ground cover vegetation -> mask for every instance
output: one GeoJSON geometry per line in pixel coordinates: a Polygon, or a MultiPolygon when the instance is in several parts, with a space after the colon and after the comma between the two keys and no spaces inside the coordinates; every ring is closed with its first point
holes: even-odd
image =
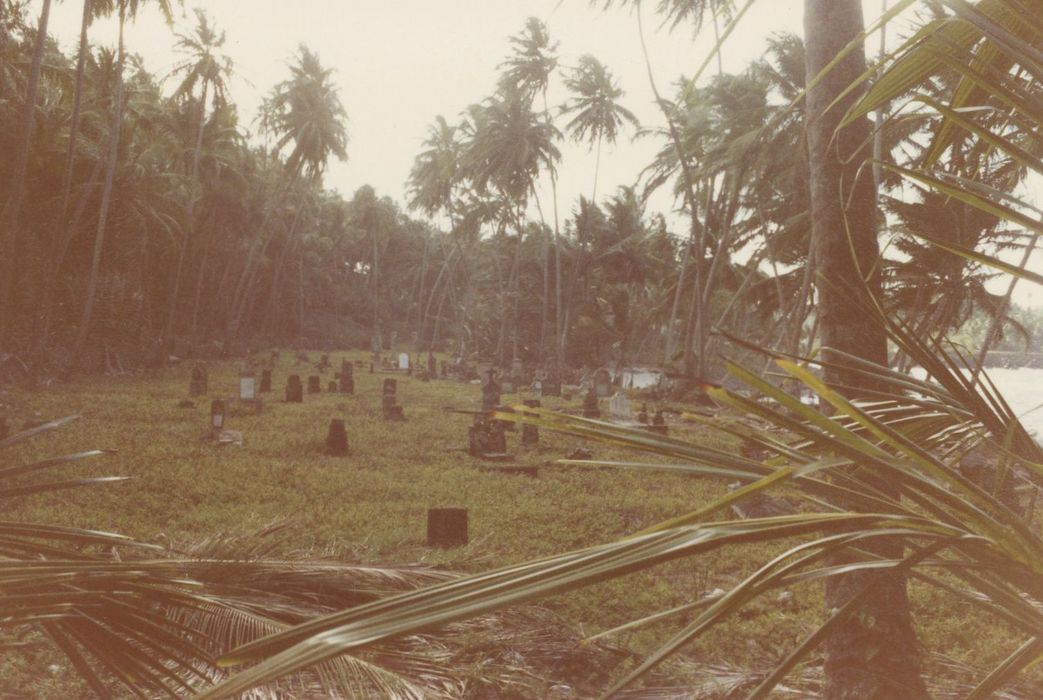
{"type": "MultiPolygon", "coordinates": [[[[94,527],[97,512],[116,513],[133,538],[171,540],[168,561],[122,560],[121,541],[109,535],[7,523],[5,588],[17,649],[46,639],[99,695],[111,684],[147,692],[188,692],[220,679],[224,667],[252,664],[203,694],[224,697],[304,672],[323,686],[409,694],[494,691],[432,670],[430,650],[401,647],[416,634],[455,624],[558,592],[565,618],[606,629],[639,615],[631,602],[663,611],[626,629],[631,654],[601,677],[569,679],[617,696],[634,684],[678,681],[667,663],[719,663],[737,691],[761,698],[786,681],[832,697],[916,697],[951,692],[986,698],[1041,659],[1039,530],[1013,484],[1035,489],[1043,455],[976,367],[1007,327],[1014,282],[1043,280],[1026,266],[1041,229],[1037,209],[1022,197],[1026,175],[1040,172],[1040,2],[1033,0],[894,2],[881,21],[915,10],[914,30],[874,66],[866,67],[861,2],[806,0],[804,37],[774,36],[763,59],[738,76],[723,73],[718,51],[753,3],[661,1],[655,11],[674,28],[714,28],[706,64],[659,103],[664,123],[641,128],[664,147],[634,184],[597,203],[597,184],[562,217],[553,176],[563,132],[599,150],[635,125],[609,69],[592,56],[563,67],[548,27],[533,19],[510,42],[494,92],[453,119],[437,117],[410,180],[411,217],[367,187],[345,200],[321,185],[328,159],[348,154],[343,106],[320,59],[303,45],[255,122],[265,144],[247,138],[226,95],[222,35],[201,13],[179,41],[186,58],[170,95],[125,47],[89,50],[90,22],[113,14],[121,28],[139,12],[139,2],[85,2],[82,48],[74,64],[47,39],[47,0],[34,28],[18,4],[0,3],[0,108],[6,189],[1,220],[0,348],[7,376],[29,380],[86,368],[165,363],[169,354],[238,354],[273,339],[385,347],[397,337],[503,367],[516,360],[557,368],[657,359],[728,410],[690,441],[538,410],[500,416],[611,444],[595,459],[627,468],[591,473],[594,463],[527,482],[443,462],[431,448],[452,423],[431,400],[462,387],[422,388],[412,442],[372,434],[403,484],[360,470],[352,484],[331,495],[327,475],[292,462],[320,437],[295,438],[308,412],[275,412],[288,430],[242,448],[237,467],[265,478],[233,479],[234,471],[128,456],[125,466],[167,486],[114,505],[122,484],[63,495],[72,482],[4,485],[22,518],[94,527]],[[404,523],[423,493],[479,494],[479,522],[493,523],[481,560],[429,559],[477,574],[436,582],[438,572],[387,575],[363,598],[297,584],[274,591],[264,584],[308,569],[288,560],[256,559],[254,575],[222,587],[215,574],[230,557],[201,555],[187,543],[233,518],[259,527],[309,489],[303,551],[355,555],[363,525],[366,558],[417,552],[383,507],[401,493],[404,523]],[[643,205],[647,191],[671,186],[690,228],[680,237],[643,205]],[[780,487],[792,503],[783,514],[733,519],[727,510],[780,487]],[[984,313],[989,325],[972,358],[941,339],[984,313]],[[823,412],[811,409],[766,379],[781,375],[819,396],[823,412]],[[549,86],[559,79],[573,96],[560,108],[548,104],[549,86]],[[999,271],[1012,276],[1006,294],[990,293],[984,283],[999,271]],[[612,451],[625,445],[653,455],[644,467],[612,451]],[[988,474],[968,474],[962,462],[984,451],[988,474]],[[946,662],[918,653],[921,642],[958,658],[946,662]],[[915,365],[928,372],[928,384],[894,371],[915,365]],[[809,687],[806,673],[822,658],[821,683],[809,687]],[[593,508],[559,507],[561,491],[593,508]],[[159,511],[172,517],[171,533],[155,527],[159,511]],[[1020,266],[995,257],[1006,250],[1020,253],[1020,266]],[[540,172],[550,172],[550,193],[535,186],[540,172]],[[706,383],[728,375],[731,392],[706,383]],[[717,75],[699,81],[717,54],[717,75]],[[821,583],[828,607],[815,613],[821,583]],[[725,495],[721,477],[741,486],[725,495]]],[[[150,451],[184,445],[190,422],[166,403],[142,407],[142,383],[81,381],[89,422],[150,451]],[[179,426],[161,438],[127,428],[164,414],[179,426]]],[[[55,416],[55,391],[18,397],[28,409],[55,416]]],[[[535,670],[514,692],[539,696],[554,674],[535,670]]],[[[154,391],[168,398],[176,369],[152,375],[154,391]]],[[[47,471],[60,463],[5,467],[4,478],[47,471]]],[[[350,575],[343,561],[338,572],[314,564],[312,582],[350,575]]],[[[608,2],[632,9],[643,32],[641,2],[608,2]]]]}

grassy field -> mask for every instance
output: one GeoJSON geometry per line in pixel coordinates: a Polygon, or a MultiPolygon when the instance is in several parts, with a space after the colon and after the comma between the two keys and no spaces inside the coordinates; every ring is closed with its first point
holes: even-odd
{"type": "MultiPolygon", "coordinates": [[[[276,522],[290,525],[273,545],[272,555],[340,557],[376,563],[432,563],[463,571],[476,571],[618,538],[709,501],[727,488],[722,483],[670,474],[556,466],[541,467],[538,478],[488,473],[465,450],[471,418],[445,409],[477,410],[481,401],[477,384],[416,379],[397,374],[399,399],[409,420],[394,424],[381,420],[381,381],[389,375],[356,368],[354,396],[324,392],[343,358],[370,360],[360,352],[331,354],[332,368],[323,373],[323,392],[294,405],[282,401],[287,374],[306,376],[319,372],[284,352],[273,373],[273,393],[266,395],[262,416],[233,409],[226,426],[243,434],[243,446],[217,446],[208,439],[209,399],[233,397],[237,391],[238,363],[210,363],[209,396],[195,398],[193,408],[178,407],[188,397],[189,364],[145,374],[82,379],[30,393],[10,392],[0,398],[12,424],[78,414],[84,418],[42,441],[32,441],[4,456],[15,462],[92,448],[113,449],[113,455],[72,468],[80,474],[129,475],[126,483],[36,496],[8,510],[5,519],[29,519],[118,532],[146,541],[183,547],[217,535],[249,533],[276,522]],[[438,506],[457,506],[469,509],[471,545],[459,549],[436,550],[425,547],[426,510],[438,506]],[[331,458],[322,451],[329,419],[345,418],[352,456],[331,458]]],[[[586,635],[729,586],[766,559],[773,550],[749,545],[561,596],[547,604],[586,635]]],[[[773,598],[754,604],[739,619],[712,631],[686,651],[701,663],[724,663],[741,668],[762,668],[783,657],[821,618],[819,590],[811,587],[794,591],[794,599],[783,606],[773,598]]],[[[927,590],[913,588],[913,600],[925,643],[963,660],[985,662],[1004,656],[1010,633],[927,590]]],[[[540,464],[562,458],[581,445],[600,459],[634,458],[632,453],[543,431],[539,448],[523,450],[518,433],[508,433],[508,449],[520,462],[540,464]]],[[[613,640],[638,653],[670,634],[680,623],[671,621],[613,640]]],[[[672,434],[729,447],[727,440],[694,425],[671,425],[672,434]]],[[[580,401],[544,399],[549,408],[576,410],[580,401]]],[[[602,669],[606,682],[622,669],[602,669]]],[[[520,395],[504,395],[503,403],[522,400],[520,395]]]]}

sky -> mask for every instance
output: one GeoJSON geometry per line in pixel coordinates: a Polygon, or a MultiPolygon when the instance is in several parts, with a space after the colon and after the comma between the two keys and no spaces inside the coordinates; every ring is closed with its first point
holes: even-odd
{"type": "MultiPolygon", "coordinates": [[[[510,54],[509,37],[520,33],[530,15],[544,20],[557,44],[561,67],[573,66],[582,54],[592,54],[610,69],[626,93],[621,101],[645,126],[658,127],[664,122],[654,103],[641,51],[636,19],[630,9],[603,10],[585,0],[189,0],[176,10],[173,32],[150,5],[127,30],[128,49],[141,55],[150,72],[166,77],[177,62],[174,31],[188,32],[195,23],[194,9],[204,9],[217,27],[226,32],[225,52],[235,63],[230,92],[246,128],[250,129],[263,95],[289,75],[288,64],[301,42],[317,53],[324,66],[331,68],[348,116],[348,161],[331,163],[324,182],[347,197],[364,184],[404,205],[408,173],[437,114],[453,123],[467,106],[492,94],[501,62],[510,54]]],[[[661,93],[672,97],[677,78],[693,73],[713,49],[712,27],[696,38],[688,27],[662,28],[659,18],[646,9],[645,29],[653,72],[661,93]]],[[[739,71],[764,52],[766,38],[773,32],[803,33],[803,0],[760,0],[741,22],[722,50],[725,71],[739,71]]],[[[628,132],[616,145],[603,148],[598,185],[598,200],[633,182],[662,144],[652,137],[632,141],[628,132]]],[[[580,194],[590,197],[596,157],[584,144],[564,143],[558,173],[559,211],[563,220],[571,213],[580,194]]],[[[51,32],[68,53],[76,50],[82,4],[69,1],[52,5],[51,32]]],[[[114,18],[97,22],[90,32],[92,42],[113,45],[117,37],[114,18]]],[[[649,210],[668,212],[675,204],[665,191],[650,201],[649,210]]],[[[1018,299],[1043,305],[1043,294],[1022,283],[1018,299]]],[[[884,0],[863,0],[867,22],[879,15],[884,0]]],[[[551,105],[560,105],[567,96],[559,78],[549,92],[551,105]]],[[[551,216],[549,181],[539,187],[547,216],[551,216]]],[[[901,21],[887,30],[892,40],[904,31],[901,21]]],[[[879,39],[871,38],[867,44],[874,53],[879,39]]],[[[173,77],[164,84],[168,92],[177,84],[173,77]]],[[[34,0],[29,12],[37,12],[40,0],[34,0]]]]}

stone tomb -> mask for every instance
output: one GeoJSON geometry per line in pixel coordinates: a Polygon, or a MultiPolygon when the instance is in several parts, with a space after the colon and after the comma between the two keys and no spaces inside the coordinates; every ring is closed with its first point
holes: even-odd
{"type": "Polygon", "coordinates": [[[405,420],[404,411],[402,406],[397,404],[397,380],[390,378],[386,378],[383,383],[382,394],[382,408],[384,420],[397,421],[405,420]]]}
{"type": "Polygon", "coordinates": [[[303,387],[301,381],[300,376],[296,374],[292,374],[288,377],[285,392],[286,402],[291,403],[303,403],[303,387]]]}
{"type": "Polygon", "coordinates": [[[629,400],[624,393],[618,392],[611,397],[609,404],[611,414],[614,419],[630,421],[631,415],[631,408],[629,400]]]}

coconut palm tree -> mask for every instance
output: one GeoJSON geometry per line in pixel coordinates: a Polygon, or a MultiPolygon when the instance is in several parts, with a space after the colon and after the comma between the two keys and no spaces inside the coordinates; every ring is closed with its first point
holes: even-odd
{"type": "Polygon", "coordinates": [[[294,63],[290,65],[291,77],[274,88],[263,106],[260,121],[261,128],[275,137],[274,152],[279,153],[288,150],[285,162],[286,179],[274,205],[268,208],[263,222],[251,248],[234,295],[228,337],[233,339],[237,335],[247,314],[260,260],[272,237],[267,230],[270,219],[299,176],[317,178],[324,172],[331,156],[342,160],[347,158],[348,137],[345,123],[347,116],[332,80],[333,70],[324,68],[316,54],[302,44],[299,48],[294,63]]]}
{"type": "Polygon", "coordinates": [[[172,95],[175,100],[196,101],[196,129],[191,160],[189,190],[187,199],[185,236],[179,246],[178,260],[170,302],[165,335],[169,338],[174,328],[186,254],[196,231],[196,204],[198,199],[199,171],[202,153],[208,98],[212,92],[212,110],[215,112],[226,103],[227,77],[232,71],[232,59],[219,53],[225,41],[225,34],[216,30],[210,23],[204,11],[196,8],[197,23],[192,34],[178,33],[176,49],[187,58],[174,68],[172,74],[184,76],[172,95]],[[198,87],[199,95],[194,94],[198,87]]]}
{"type": "Polygon", "coordinates": [[[575,114],[564,128],[577,143],[586,140],[590,148],[596,149],[596,159],[591,201],[597,201],[597,187],[602,141],[614,144],[621,128],[626,124],[636,128],[640,125],[634,114],[617,103],[624,94],[606,67],[590,54],[581,57],[577,66],[566,80],[565,85],[574,94],[562,108],[562,115],[575,114]]]}
{"type": "MultiPolygon", "coordinates": [[[[85,300],[75,343],[75,355],[81,352],[88,336],[95,301],[101,258],[107,227],[114,181],[118,163],[120,135],[123,127],[124,107],[124,79],[123,75],[126,56],[124,34],[126,21],[134,19],[148,0],[118,0],[118,12],[119,22],[115,90],[112,109],[112,123],[108,138],[106,172],[100,203],[91,268],[85,300]]],[[[168,25],[172,23],[173,0],[154,0],[155,4],[163,15],[168,25]]]]}
{"type": "MultiPolygon", "coordinates": [[[[557,42],[552,42],[547,26],[539,18],[529,17],[521,34],[509,38],[514,50],[512,55],[499,66],[504,69],[499,80],[500,90],[519,91],[531,105],[537,94],[542,97],[544,118],[549,124],[553,121],[547,99],[547,92],[551,78],[558,65],[557,42]]],[[[559,367],[563,359],[563,327],[561,288],[561,267],[559,237],[559,220],[556,173],[553,169],[549,172],[551,184],[554,241],[556,305],[555,320],[556,353],[559,367]]],[[[549,287],[549,275],[547,253],[544,245],[543,272],[543,299],[539,350],[541,359],[545,348],[545,333],[548,321],[549,287]]]]}

